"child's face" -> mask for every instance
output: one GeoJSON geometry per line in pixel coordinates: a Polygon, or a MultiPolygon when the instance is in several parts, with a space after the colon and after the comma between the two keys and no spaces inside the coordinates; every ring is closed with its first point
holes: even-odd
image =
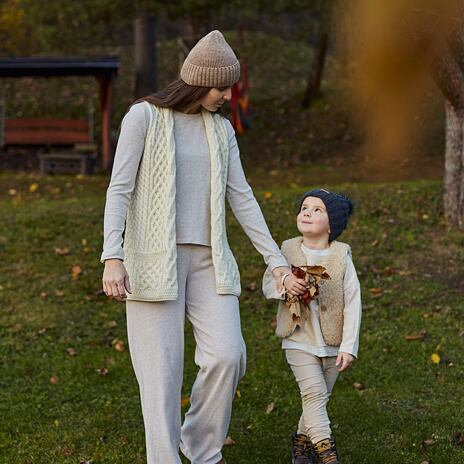
{"type": "Polygon", "coordinates": [[[328,237],[329,233],[329,222],[327,212],[323,201],[319,198],[310,196],[304,200],[297,218],[297,228],[302,235],[313,238],[319,238],[328,237]]]}

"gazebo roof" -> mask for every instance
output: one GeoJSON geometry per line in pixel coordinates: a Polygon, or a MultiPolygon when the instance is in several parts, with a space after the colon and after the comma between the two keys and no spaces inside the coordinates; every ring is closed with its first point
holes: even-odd
{"type": "Polygon", "coordinates": [[[120,62],[118,57],[111,56],[109,57],[91,58],[91,59],[76,57],[7,57],[0,58],[0,77],[26,77],[35,76],[39,77],[64,76],[93,76],[104,75],[110,77],[116,75],[120,66],[120,62]]]}

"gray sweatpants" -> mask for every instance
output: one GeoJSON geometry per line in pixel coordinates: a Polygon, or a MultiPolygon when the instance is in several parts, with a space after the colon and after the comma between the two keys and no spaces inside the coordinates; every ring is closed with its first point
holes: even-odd
{"type": "Polygon", "coordinates": [[[145,428],[147,459],[147,464],[180,464],[179,447],[192,464],[215,464],[222,459],[221,450],[228,431],[233,400],[238,382],[245,372],[246,355],[244,342],[241,332],[238,298],[232,295],[217,295],[215,287],[215,279],[210,247],[195,245],[177,245],[177,267],[179,292],[177,301],[152,302],[126,301],[128,335],[131,358],[139,386],[145,428]],[[199,371],[190,394],[190,407],[181,428],[181,396],[184,356],[184,330],[185,316],[192,324],[196,343],[195,360],[199,371]]]}
{"type": "Polygon", "coordinates": [[[307,435],[314,444],[319,441],[330,437],[331,433],[330,421],[327,412],[327,404],[332,390],[339,373],[335,363],[337,357],[319,357],[300,350],[290,349],[285,350],[287,360],[293,372],[298,383],[302,400],[302,414],[300,418],[298,429],[298,433],[307,435]]]}

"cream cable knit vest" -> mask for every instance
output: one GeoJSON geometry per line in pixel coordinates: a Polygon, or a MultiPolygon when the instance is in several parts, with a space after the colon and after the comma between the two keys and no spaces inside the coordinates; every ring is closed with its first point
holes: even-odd
{"type": "MultiPolygon", "coordinates": [[[[330,249],[328,255],[322,259],[322,263],[332,279],[321,282],[318,299],[321,330],[325,343],[329,346],[339,346],[342,340],[343,330],[344,292],[343,286],[346,267],[346,254],[352,254],[349,245],[338,241],[333,241],[330,245],[330,249]]],[[[281,337],[288,337],[293,333],[297,325],[292,316],[292,312],[285,302],[281,301],[278,308],[276,334],[281,337]]],[[[298,237],[285,241],[282,245],[282,251],[289,263],[299,267],[307,264],[306,258],[301,249],[302,237],[298,237]]],[[[303,331],[308,317],[308,308],[298,302],[299,307],[294,312],[301,315],[300,319],[303,331]]]]}
{"type": "MultiPolygon", "coordinates": [[[[131,300],[150,301],[176,300],[178,295],[176,239],[176,170],[173,114],[171,109],[162,108],[146,103],[150,108],[150,123],[146,138],[145,145],[127,215],[124,244],[125,264],[133,292],[126,297],[131,300]]],[[[229,148],[228,132],[222,116],[202,110],[210,154],[211,168],[211,247],[216,279],[216,290],[218,294],[231,294],[239,296],[241,291],[239,271],[227,240],[225,216],[225,200],[228,170],[229,148]]]]}

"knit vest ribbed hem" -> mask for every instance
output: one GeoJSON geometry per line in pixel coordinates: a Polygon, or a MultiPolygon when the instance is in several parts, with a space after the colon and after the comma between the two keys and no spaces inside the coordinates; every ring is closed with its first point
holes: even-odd
{"type": "MultiPolygon", "coordinates": [[[[146,103],[150,109],[150,122],[144,148],[128,210],[124,243],[125,264],[133,292],[127,296],[128,300],[152,301],[176,300],[178,296],[176,232],[176,173],[173,113],[171,109],[162,108],[146,103]]],[[[228,132],[223,117],[202,109],[202,113],[209,148],[211,168],[211,246],[217,293],[240,296],[241,291],[238,267],[227,240],[225,213],[225,201],[227,182],[229,151],[228,132]]]]}

